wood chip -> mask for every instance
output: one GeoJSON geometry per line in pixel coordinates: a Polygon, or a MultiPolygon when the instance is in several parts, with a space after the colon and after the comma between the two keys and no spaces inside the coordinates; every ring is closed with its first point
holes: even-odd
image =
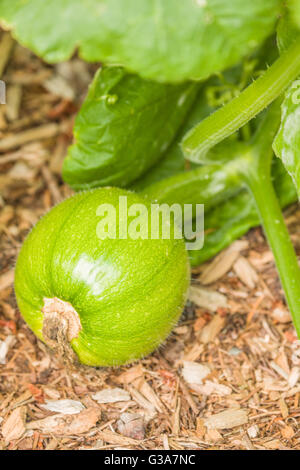
{"type": "Polygon", "coordinates": [[[291,315],[289,311],[286,308],[282,307],[276,307],[271,313],[271,317],[278,323],[283,323],[281,324],[290,323],[292,320],[291,315]]]}
{"type": "Polygon", "coordinates": [[[179,396],[177,399],[177,401],[176,408],[173,417],[172,434],[176,435],[175,436],[179,435],[180,431],[180,418],[181,404],[181,400],[179,396]]]}
{"type": "Polygon", "coordinates": [[[128,437],[122,436],[120,434],[107,430],[103,430],[105,431],[99,431],[97,435],[101,439],[106,442],[110,444],[124,446],[131,445],[135,446],[141,443],[140,442],[140,441],[128,437]]]}
{"type": "Polygon", "coordinates": [[[145,411],[145,417],[148,421],[152,419],[156,416],[157,413],[154,405],[143,396],[135,387],[129,385],[129,389],[132,397],[134,401],[140,405],[145,411]]]}
{"type": "Polygon", "coordinates": [[[6,337],[4,341],[0,340],[0,364],[6,364],[6,357],[10,347],[13,346],[16,340],[15,337],[16,336],[10,335],[6,337]]]}
{"type": "Polygon", "coordinates": [[[14,216],[14,214],[15,212],[13,207],[9,205],[6,205],[0,213],[0,224],[7,225],[11,221],[14,216]]]}
{"type": "Polygon", "coordinates": [[[163,413],[164,407],[160,399],[159,399],[157,395],[148,383],[144,380],[142,380],[140,384],[138,382],[137,387],[138,389],[146,399],[154,405],[156,409],[159,413],[163,413]]]}
{"type": "Polygon", "coordinates": [[[128,401],[131,399],[130,395],[127,391],[120,388],[114,388],[110,389],[105,389],[98,392],[92,395],[92,398],[100,404],[103,403],[107,403],[124,402],[128,401]]]}
{"type": "Polygon", "coordinates": [[[287,425],[289,426],[285,426],[283,427],[285,428],[281,429],[281,434],[284,439],[291,439],[295,434],[295,432],[292,427],[292,426],[287,425]]]}
{"type": "Polygon", "coordinates": [[[145,425],[143,417],[139,414],[135,413],[122,413],[117,423],[118,429],[121,434],[127,437],[139,440],[143,440],[145,437],[145,425]]]}
{"type": "Polygon", "coordinates": [[[42,168],[42,173],[45,180],[49,188],[53,201],[54,204],[57,204],[63,200],[61,199],[63,199],[58,186],[55,179],[49,169],[45,164],[42,168]]]}
{"type": "Polygon", "coordinates": [[[208,429],[208,430],[205,434],[205,439],[206,441],[215,443],[222,440],[222,435],[216,430],[218,429],[208,429]]]}
{"type": "Polygon", "coordinates": [[[27,163],[22,161],[19,161],[14,164],[10,170],[9,169],[8,175],[12,180],[29,181],[34,179],[37,173],[37,169],[35,168],[31,168],[27,163]]]}
{"type": "Polygon", "coordinates": [[[231,395],[232,391],[231,388],[222,384],[208,380],[203,384],[197,384],[199,385],[192,384],[191,387],[192,390],[200,394],[208,396],[215,394],[221,396],[227,396],[231,395]]]}
{"type": "Polygon", "coordinates": [[[70,101],[73,101],[75,97],[75,94],[73,89],[65,79],[59,75],[55,75],[47,79],[43,84],[43,85],[48,91],[54,95],[60,96],[61,97],[70,101]]]}
{"type": "Polygon", "coordinates": [[[6,104],[5,111],[6,115],[9,121],[14,121],[18,119],[20,113],[20,109],[22,97],[22,87],[19,85],[12,85],[8,87],[7,88],[6,104]]]}
{"type": "Polygon", "coordinates": [[[215,312],[220,308],[228,308],[227,299],[223,294],[207,289],[203,288],[199,286],[191,286],[189,292],[189,300],[199,307],[206,309],[210,311],[215,312]]]}
{"type": "Polygon", "coordinates": [[[216,338],[223,328],[225,324],[226,318],[217,314],[216,314],[210,322],[205,326],[201,332],[199,340],[203,343],[206,344],[212,341],[216,338]]]}
{"type": "Polygon", "coordinates": [[[252,425],[254,426],[250,426],[247,430],[247,433],[249,437],[249,438],[254,439],[258,437],[259,433],[259,427],[256,425],[252,425]]]}
{"type": "Polygon", "coordinates": [[[57,414],[49,417],[31,422],[27,424],[27,429],[36,429],[46,433],[51,433],[59,435],[75,435],[84,433],[88,431],[95,426],[101,415],[101,410],[95,407],[91,407],[82,411],[78,414],[72,415],[57,414]]]}
{"type": "Polygon", "coordinates": [[[0,276],[0,291],[5,289],[13,284],[14,278],[14,269],[11,269],[0,276]]]}
{"type": "Polygon", "coordinates": [[[275,361],[271,361],[270,364],[275,371],[282,377],[286,380],[288,380],[288,378],[289,374],[277,364],[276,363],[275,361]]]}
{"type": "Polygon", "coordinates": [[[235,262],[233,266],[233,269],[236,274],[243,283],[250,289],[254,289],[258,281],[258,276],[256,272],[245,257],[241,256],[239,256],[239,257],[235,262]]]}
{"type": "Polygon", "coordinates": [[[183,361],[183,364],[182,375],[186,382],[192,384],[201,384],[203,383],[203,379],[207,377],[211,372],[210,368],[204,365],[195,362],[187,361],[183,361]]]}
{"type": "Polygon", "coordinates": [[[194,413],[196,416],[198,413],[198,407],[194,400],[194,399],[191,394],[190,394],[187,386],[185,385],[183,381],[182,382],[181,380],[179,384],[182,391],[184,397],[187,402],[194,413]]]}
{"type": "Polygon", "coordinates": [[[63,400],[46,400],[46,404],[41,404],[40,407],[49,411],[60,413],[66,415],[71,415],[79,413],[86,408],[84,406],[81,402],[73,400],[65,399],[61,399],[63,400]]]}
{"type": "Polygon", "coordinates": [[[54,137],[58,134],[59,130],[59,125],[55,123],[50,123],[34,128],[21,132],[12,135],[4,138],[0,142],[0,152],[5,152],[14,148],[16,148],[29,142],[36,140],[48,139],[49,138],[54,137]]]}
{"type": "Polygon", "coordinates": [[[20,438],[25,433],[26,429],[25,425],[26,415],[26,406],[22,406],[13,410],[9,417],[3,422],[2,429],[2,434],[6,443],[7,444],[12,441],[20,438]]]}
{"type": "Polygon", "coordinates": [[[204,419],[204,425],[209,429],[229,429],[246,424],[248,421],[247,411],[243,409],[229,409],[222,412],[213,415],[209,417],[204,419]]]}
{"type": "Polygon", "coordinates": [[[281,441],[278,439],[274,439],[264,443],[264,447],[267,449],[272,450],[279,450],[281,446],[281,441]]]}
{"type": "Polygon", "coordinates": [[[142,377],[143,377],[144,373],[143,369],[142,364],[138,364],[138,365],[133,366],[121,374],[116,379],[118,383],[127,384],[131,384],[136,380],[142,377]]]}
{"type": "Polygon", "coordinates": [[[248,241],[235,241],[230,247],[215,258],[213,262],[209,264],[202,274],[199,279],[203,285],[207,285],[212,283],[216,281],[226,274],[232,267],[235,262],[239,256],[241,251],[245,250],[248,246],[248,241]]]}
{"type": "Polygon", "coordinates": [[[288,384],[290,388],[292,388],[298,383],[300,376],[300,368],[298,367],[293,367],[288,377],[288,384]]]}
{"type": "Polygon", "coordinates": [[[289,415],[289,411],[287,406],[286,403],[282,397],[279,401],[279,405],[280,409],[283,419],[286,419],[289,415]]]}

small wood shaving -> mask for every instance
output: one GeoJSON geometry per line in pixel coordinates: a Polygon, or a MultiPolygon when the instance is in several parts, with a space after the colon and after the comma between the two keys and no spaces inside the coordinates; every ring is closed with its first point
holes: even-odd
{"type": "Polygon", "coordinates": [[[7,151],[33,141],[35,140],[46,139],[53,137],[58,134],[59,130],[59,126],[54,123],[50,123],[39,127],[28,130],[3,138],[0,143],[0,152],[7,151]]]}
{"type": "Polygon", "coordinates": [[[100,404],[103,403],[108,403],[125,402],[130,400],[131,398],[129,393],[125,390],[118,388],[115,388],[111,389],[105,389],[98,392],[92,395],[92,398],[100,404]]]}
{"type": "Polygon", "coordinates": [[[173,416],[172,434],[176,435],[177,437],[180,433],[180,418],[181,404],[181,400],[178,396],[175,412],[173,416]]]}
{"type": "Polygon", "coordinates": [[[148,383],[144,380],[143,379],[142,383],[137,385],[138,390],[139,390],[146,399],[154,405],[156,409],[159,413],[163,412],[164,408],[164,407],[161,401],[157,395],[148,383]]]}
{"type": "Polygon", "coordinates": [[[206,289],[199,286],[191,286],[189,293],[189,299],[193,302],[199,307],[206,309],[210,311],[215,312],[220,308],[227,308],[228,306],[226,297],[222,294],[218,293],[218,292],[206,289]]]}
{"type": "Polygon", "coordinates": [[[290,388],[292,388],[298,383],[300,376],[300,368],[298,367],[293,367],[288,377],[288,384],[290,388]]]}
{"type": "Polygon", "coordinates": [[[149,401],[137,390],[134,387],[130,386],[129,388],[132,398],[144,409],[146,414],[145,417],[146,417],[148,421],[152,419],[156,416],[156,410],[154,405],[149,401]]]}
{"type": "Polygon", "coordinates": [[[10,347],[15,343],[15,337],[12,335],[8,336],[7,336],[4,341],[1,341],[0,339],[0,364],[6,364],[7,361],[6,358],[8,352],[10,347]]]}
{"type": "Polygon", "coordinates": [[[203,272],[199,279],[202,284],[205,285],[211,284],[219,279],[229,271],[239,256],[240,252],[246,249],[248,245],[247,241],[235,241],[229,248],[225,250],[212,261],[203,272]]]}
{"type": "Polygon", "coordinates": [[[138,440],[123,436],[117,433],[115,433],[111,431],[101,431],[97,434],[102,440],[110,444],[117,445],[125,446],[129,445],[129,446],[133,445],[137,445],[139,442],[138,440]]]}
{"type": "Polygon", "coordinates": [[[286,419],[289,415],[289,411],[287,406],[283,398],[282,397],[279,401],[279,405],[280,409],[283,419],[286,419]]]}
{"type": "Polygon", "coordinates": [[[201,332],[200,339],[202,343],[206,344],[214,340],[221,331],[223,328],[225,324],[225,318],[217,314],[216,314],[209,324],[205,326],[201,332]]]}
{"type": "Polygon", "coordinates": [[[257,438],[257,437],[259,434],[259,427],[256,425],[252,425],[254,426],[250,426],[247,430],[247,431],[249,438],[253,439],[257,438]]]}
{"type": "Polygon", "coordinates": [[[248,422],[248,418],[247,411],[243,409],[229,409],[204,419],[204,425],[209,429],[229,429],[246,424],[248,422]]]}
{"type": "Polygon", "coordinates": [[[222,440],[222,435],[215,429],[208,429],[205,435],[205,440],[212,443],[215,443],[222,440]]]}
{"type": "Polygon", "coordinates": [[[292,320],[290,312],[285,308],[277,307],[273,310],[273,311],[271,315],[274,320],[279,323],[290,323],[292,320]]]}
{"type": "Polygon", "coordinates": [[[295,435],[295,431],[293,430],[292,426],[286,426],[281,430],[281,434],[284,439],[290,439],[295,435]]]}
{"type": "Polygon", "coordinates": [[[143,440],[145,437],[145,425],[143,417],[141,415],[134,413],[122,413],[117,423],[118,429],[121,434],[127,437],[139,440],[143,440]]]}
{"type": "Polygon", "coordinates": [[[12,85],[7,88],[7,102],[5,110],[6,115],[9,121],[14,121],[18,119],[20,113],[20,109],[22,97],[22,93],[23,91],[21,86],[19,85],[12,85]]]}
{"type": "Polygon", "coordinates": [[[66,99],[70,101],[73,101],[75,97],[75,94],[73,89],[65,79],[59,75],[55,75],[46,80],[43,85],[49,91],[54,95],[56,95],[66,99]]]}
{"type": "Polygon", "coordinates": [[[56,434],[59,435],[75,435],[84,433],[88,431],[95,426],[101,415],[101,410],[98,408],[93,407],[85,409],[78,414],[72,415],[57,414],[40,420],[32,421],[27,424],[27,429],[37,429],[43,432],[56,434]]]}
{"type": "Polygon", "coordinates": [[[221,396],[227,396],[231,394],[232,392],[231,388],[222,384],[208,380],[203,384],[192,384],[191,389],[198,393],[209,396],[213,394],[215,394],[221,396]]]}
{"type": "Polygon", "coordinates": [[[182,375],[185,380],[187,383],[198,384],[198,385],[203,383],[203,379],[207,377],[211,372],[210,368],[204,365],[194,362],[188,361],[184,361],[183,364],[182,375]]]}
{"type": "Polygon", "coordinates": [[[26,162],[18,161],[13,166],[10,170],[8,174],[10,178],[10,179],[18,181],[19,180],[25,180],[29,181],[34,179],[37,173],[37,169],[35,168],[31,168],[26,162]]]}
{"type": "Polygon", "coordinates": [[[15,270],[11,269],[0,276],[0,291],[5,289],[13,284],[14,278],[14,271],[15,270]]]}
{"type": "Polygon", "coordinates": [[[46,404],[42,404],[40,405],[43,409],[54,412],[60,413],[66,415],[71,415],[79,413],[86,408],[84,406],[81,402],[73,400],[65,399],[61,399],[63,400],[46,400],[46,404]]]}
{"type": "Polygon", "coordinates": [[[281,376],[285,379],[288,380],[288,373],[274,361],[271,361],[270,365],[271,365],[274,370],[281,376]]]}
{"type": "Polygon", "coordinates": [[[142,364],[140,363],[138,364],[133,366],[119,375],[117,376],[116,381],[123,384],[131,384],[142,377],[144,373],[142,364]]]}
{"type": "Polygon", "coordinates": [[[8,443],[14,440],[19,439],[23,435],[26,430],[25,424],[26,416],[26,408],[24,405],[13,410],[9,417],[3,422],[2,429],[2,434],[4,438],[6,443],[8,443]]]}
{"type": "Polygon", "coordinates": [[[258,281],[258,276],[256,272],[245,257],[241,256],[239,256],[239,257],[235,262],[233,266],[233,269],[236,274],[245,285],[249,287],[249,289],[254,289],[258,281]]]}

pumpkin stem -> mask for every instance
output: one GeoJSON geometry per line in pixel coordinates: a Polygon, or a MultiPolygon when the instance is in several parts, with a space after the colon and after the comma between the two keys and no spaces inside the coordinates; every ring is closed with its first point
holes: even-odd
{"type": "Polygon", "coordinates": [[[79,362],[76,354],[73,350],[70,343],[75,338],[77,338],[82,328],[81,325],[79,315],[70,303],[64,301],[55,297],[53,298],[44,298],[44,305],[42,309],[44,316],[43,327],[42,331],[45,342],[69,365],[79,362]]]}

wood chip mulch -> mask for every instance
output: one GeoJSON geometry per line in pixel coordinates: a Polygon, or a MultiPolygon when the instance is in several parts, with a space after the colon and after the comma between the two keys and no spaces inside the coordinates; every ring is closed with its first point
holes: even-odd
{"type": "MultiPolygon", "coordinates": [[[[112,369],[81,368],[69,371],[27,328],[18,311],[13,291],[13,274],[16,255],[28,231],[41,215],[73,192],[60,180],[61,165],[72,138],[73,121],[97,66],[86,64],[77,58],[56,66],[49,66],[14,42],[8,33],[0,33],[0,77],[7,84],[7,105],[0,105],[0,449],[179,449],[300,449],[300,346],[287,309],[271,253],[259,228],[253,230],[210,262],[194,270],[190,298],[181,321],[162,348],[147,358],[130,366],[112,369]]],[[[300,254],[300,211],[292,206],[285,215],[296,246],[300,254]]]]}

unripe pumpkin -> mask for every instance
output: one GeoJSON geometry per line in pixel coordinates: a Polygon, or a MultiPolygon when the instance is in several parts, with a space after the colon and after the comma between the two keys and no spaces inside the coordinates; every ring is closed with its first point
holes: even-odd
{"type": "Polygon", "coordinates": [[[39,221],[25,240],[17,260],[15,276],[15,290],[18,306],[25,320],[37,336],[60,353],[87,365],[98,366],[113,366],[131,362],[152,352],[168,335],[180,316],[185,302],[190,277],[187,253],[182,239],[130,239],[111,238],[99,239],[97,228],[100,219],[96,212],[100,204],[111,204],[118,214],[120,196],[127,196],[128,207],[133,204],[143,204],[150,209],[150,204],[137,194],[116,188],[100,188],[95,190],[79,193],[56,206],[39,221]]]}

